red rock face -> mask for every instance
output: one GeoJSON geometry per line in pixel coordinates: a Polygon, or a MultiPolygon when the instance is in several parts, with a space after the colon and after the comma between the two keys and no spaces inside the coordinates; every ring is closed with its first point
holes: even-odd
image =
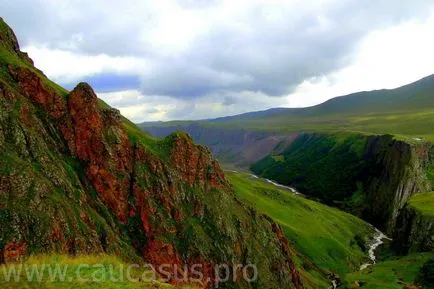
{"type": "Polygon", "coordinates": [[[283,254],[286,255],[286,262],[287,264],[281,264],[279,269],[278,267],[279,272],[282,268],[286,268],[286,266],[284,265],[288,265],[291,271],[290,274],[291,274],[292,282],[295,286],[295,288],[299,289],[303,288],[303,287],[300,276],[293,262],[289,252],[290,252],[289,243],[288,239],[285,237],[281,227],[274,223],[272,223],[272,229],[275,234],[280,242],[281,248],[283,254]]]}
{"type": "MultiPolygon", "coordinates": [[[[184,275],[188,281],[194,273],[187,269],[187,271],[183,269],[185,265],[190,269],[195,265],[200,265],[202,273],[207,281],[202,281],[196,284],[202,288],[207,288],[213,284],[214,276],[214,267],[212,263],[199,258],[191,258],[187,260],[183,260],[173,244],[163,241],[160,236],[166,236],[177,232],[177,228],[161,226],[156,227],[152,225],[151,220],[152,216],[156,213],[156,208],[149,204],[149,200],[158,201],[164,210],[176,224],[182,224],[184,219],[184,215],[174,202],[173,197],[177,195],[180,182],[191,186],[202,184],[210,185],[209,181],[205,172],[207,167],[214,168],[214,164],[210,164],[209,160],[205,159],[205,155],[187,139],[180,137],[174,141],[171,157],[171,163],[177,167],[177,173],[181,170],[180,176],[175,177],[170,175],[166,164],[143,147],[137,147],[135,150],[135,160],[137,164],[142,164],[150,169],[150,174],[159,179],[159,186],[152,187],[151,191],[145,191],[137,185],[133,185],[133,194],[136,201],[136,208],[129,213],[133,216],[139,214],[146,237],[147,241],[146,246],[142,248],[144,257],[151,262],[157,269],[161,265],[170,264],[170,268],[165,267],[163,271],[168,271],[173,272],[169,279],[171,283],[178,284],[184,275]],[[185,146],[184,150],[181,146],[185,146]]],[[[216,187],[221,187],[226,184],[224,178],[215,177],[216,181],[216,187]]],[[[134,178],[142,181],[149,176],[137,173],[134,178]]],[[[165,278],[165,272],[160,272],[165,278]]],[[[178,238],[183,238],[181,233],[178,238]]]]}
{"type": "Polygon", "coordinates": [[[82,161],[88,163],[87,174],[93,185],[103,200],[115,213],[121,222],[125,223],[127,219],[128,211],[127,199],[130,187],[130,177],[132,166],[132,152],[131,145],[126,134],[121,129],[118,122],[112,118],[105,122],[98,107],[98,99],[90,86],[81,82],[69,95],[69,112],[72,122],[72,136],[68,134],[71,131],[68,125],[64,126],[64,135],[68,142],[71,152],[82,161]],[[108,144],[104,138],[104,132],[112,126],[120,141],[115,144],[108,144]]]}
{"type": "MultiPolygon", "coordinates": [[[[10,68],[19,84],[22,94],[41,107],[52,117],[58,119],[56,123],[67,145],[70,154],[80,160],[88,179],[105,205],[111,209],[121,223],[127,224],[131,218],[139,217],[140,223],[137,229],[144,237],[146,241],[137,242],[132,245],[142,252],[143,256],[156,267],[165,264],[171,264],[173,268],[180,268],[178,274],[191,274],[182,270],[184,265],[203,264],[205,280],[211,280],[198,285],[207,288],[214,284],[214,264],[205,260],[200,256],[191,257],[187,260],[183,260],[174,243],[163,241],[165,236],[177,234],[177,238],[184,238],[182,232],[178,231],[185,217],[184,213],[178,206],[177,196],[184,186],[196,187],[211,192],[213,188],[230,192],[230,187],[218,162],[213,159],[210,152],[204,147],[195,145],[190,138],[182,134],[174,136],[168,159],[157,157],[144,146],[132,144],[122,126],[119,112],[114,109],[98,109],[98,100],[90,85],[81,83],[65,98],[46,88],[39,78],[30,70],[18,68],[10,68]],[[170,225],[157,224],[151,220],[156,213],[155,202],[159,204],[160,210],[170,225]],[[147,171],[138,173],[136,166],[145,166],[147,171]]],[[[276,226],[275,231],[287,261],[280,265],[279,269],[291,268],[292,279],[297,288],[301,288],[300,278],[289,254],[288,242],[276,226]]],[[[26,253],[26,244],[11,244],[4,251],[4,256],[11,259],[26,253]]],[[[51,238],[65,244],[65,239],[59,227],[52,227],[51,238]]],[[[195,201],[191,214],[196,217],[202,215],[203,205],[200,201],[195,201]]],[[[65,248],[85,247],[85,244],[66,244],[65,248]]],[[[87,216],[83,215],[80,219],[90,226],[87,216]]],[[[175,278],[171,282],[176,284],[180,281],[175,278]]]]}
{"type": "Polygon", "coordinates": [[[5,246],[3,250],[3,258],[4,262],[8,263],[19,262],[24,260],[24,258],[27,254],[27,244],[22,242],[9,241],[5,246]]]}
{"type": "Polygon", "coordinates": [[[27,68],[21,67],[17,67],[9,66],[9,70],[18,83],[24,96],[28,98],[32,101],[38,104],[51,116],[55,118],[59,118],[65,114],[67,110],[66,105],[66,100],[61,96],[60,96],[51,89],[44,86],[42,82],[40,77],[34,72],[27,68]]]}
{"type": "Polygon", "coordinates": [[[89,161],[91,166],[96,165],[102,161],[103,153],[105,149],[102,136],[103,134],[103,123],[97,107],[98,100],[92,89],[88,85],[81,83],[69,95],[69,111],[72,118],[74,131],[74,150],[78,158],[84,161],[89,161]],[[93,152],[98,152],[98,155],[97,155],[93,152]]]}
{"type": "Polygon", "coordinates": [[[122,223],[126,221],[128,207],[127,200],[132,162],[131,145],[127,136],[113,116],[109,116],[106,122],[102,117],[98,108],[98,99],[90,86],[83,83],[79,84],[69,95],[67,104],[66,99],[45,86],[40,77],[30,69],[10,66],[9,70],[18,83],[22,94],[38,105],[53,118],[61,118],[57,124],[65,139],[71,154],[86,164],[87,174],[91,182],[103,200],[115,213],[122,223]],[[119,142],[112,145],[107,145],[104,138],[104,131],[114,125],[114,131],[118,134],[119,142]]]}
{"type": "MultiPolygon", "coordinates": [[[[159,229],[153,228],[149,221],[149,216],[153,214],[155,209],[147,203],[150,196],[159,200],[167,212],[173,213],[172,217],[179,222],[184,218],[182,214],[171,201],[170,195],[176,194],[179,181],[194,185],[209,185],[216,188],[220,188],[227,185],[224,175],[217,162],[211,160],[210,154],[206,149],[194,145],[191,140],[184,137],[177,138],[173,145],[171,156],[171,162],[180,172],[181,178],[165,182],[164,189],[148,192],[131,183],[134,162],[146,164],[155,176],[168,174],[167,167],[160,159],[152,155],[143,147],[133,148],[125,132],[120,127],[120,116],[112,110],[105,110],[102,114],[98,107],[98,99],[92,89],[86,84],[79,84],[69,95],[68,114],[70,118],[60,124],[64,136],[73,155],[87,164],[87,176],[105,204],[113,210],[121,222],[126,223],[129,216],[139,214],[143,227],[143,231],[148,241],[142,254],[154,265],[170,264],[181,269],[183,263],[178,253],[173,245],[159,240],[158,237],[170,233],[171,227],[166,231],[159,229]],[[113,129],[119,138],[118,143],[108,145],[104,137],[104,132],[109,128],[113,129]],[[134,195],[137,202],[135,210],[130,208],[127,200],[130,193],[134,195]]],[[[26,89],[33,91],[38,90],[39,86],[25,85],[26,89]]]]}
{"type": "Polygon", "coordinates": [[[197,184],[207,184],[215,188],[219,188],[229,186],[217,161],[211,159],[211,154],[207,148],[200,146],[194,145],[191,139],[187,139],[186,137],[179,137],[174,143],[171,154],[171,160],[173,164],[182,175],[182,179],[187,181],[190,185],[197,184]]]}

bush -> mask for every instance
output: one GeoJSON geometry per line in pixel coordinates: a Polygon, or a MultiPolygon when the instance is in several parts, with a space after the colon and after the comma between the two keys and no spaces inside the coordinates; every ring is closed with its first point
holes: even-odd
{"type": "Polygon", "coordinates": [[[421,267],[420,272],[419,283],[425,287],[423,288],[434,288],[434,259],[432,259],[428,261],[421,267]]]}

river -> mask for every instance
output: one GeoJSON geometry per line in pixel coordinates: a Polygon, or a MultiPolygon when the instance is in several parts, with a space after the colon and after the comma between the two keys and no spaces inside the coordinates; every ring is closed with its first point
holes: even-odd
{"type": "Polygon", "coordinates": [[[383,244],[384,244],[384,240],[392,240],[383,233],[375,228],[376,232],[374,236],[373,240],[371,240],[368,252],[370,260],[372,260],[368,263],[364,263],[366,264],[361,265],[360,270],[361,271],[371,266],[376,264],[376,257],[375,252],[377,248],[383,244]]]}

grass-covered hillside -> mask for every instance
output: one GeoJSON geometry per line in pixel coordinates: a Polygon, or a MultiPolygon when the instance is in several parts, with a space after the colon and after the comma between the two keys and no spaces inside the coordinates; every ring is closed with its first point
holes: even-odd
{"type": "Polygon", "coordinates": [[[0,287],[6,289],[18,289],[30,288],[53,289],[68,289],[72,288],[81,289],[134,289],[138,288],[147,289],[189,289],[200,288],[193,285],[189,286],[173,286],[159,280],[154,271],[148,266],[137,264],[133,266],[124,262],[116,257],[104,255],[92,255],[76,257],[72,257],[67,255],[39,255],[31,257],[23,263],[17,263],[0,266],[0,287]]]}
{"type": "Polygon", "coordinates": [[[432,193],[426,193],[414,195],[409,201],[408,205],[409,207],[414,209],[425,217],[427,217],[434,218],[434,192],[430,192],[432,193]]]}
{"type": "MultiPolygon", "coordinates": [[[[368,224],[353,216],[338,210],[293,194],[290,190],[280,188],[261,179],[254,178],[250,174],[230,172],[228,175],[238,197],[243,201],[269,216],[281,225],[286,235],[303,255],[296,259],[300,267],[305,268],[304,274],[305,285],[309,288],[331,288],[329,279],[335,272],[340,278],[339,289],[411,289],[434,288],[434,252],[414,253],[404,257],[389,255],[383,256],[384,260],[359,272],[360,264],[366,262],[367,252],[361,249],[366,246],[365,239],[372,236],[373,230],[368,224]]],[[[432,205],[433,194],[423,194],[414,196],[409,203],[428,215],[432,216],[432,205]]]]}
{"type": "Polygon", "coordinates": [[[289,190],[277,187],[260,179],[253,178],[249,173],[240,173],[228,172],[227,174],[238,197],[244,202],[251,205],[259,211],[269,216],[281,225],[287,237],[303,255],[299,258],[300,266],[307,270],[303,273],[306,280],[311,280],[311,288],[328,288],[331,284],[325,277],[329,276],[334,273],[342,277],[346,273],[358,270],[361,264],[367,261],[367,254],[364,247],[367,240],[372,237],[374,231],[372,227],[360,219],[334,208],[295,195],[289,190]]]}

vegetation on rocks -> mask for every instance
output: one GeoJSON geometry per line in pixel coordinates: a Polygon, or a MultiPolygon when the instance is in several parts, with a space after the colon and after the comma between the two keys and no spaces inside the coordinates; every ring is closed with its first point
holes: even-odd
{"type": "Polygon", "coordinates": [[[434,192],[430,192],[432,193],[426,193],[414,195],[409,201],[408,206],[416,210],[420,213],[425,217],[432,218],[434,218],[434,192]]]}
{"type": "Polygon", "coordinates": [[[398,218],[393,238],[394,238],[393,244],[394,250],[401,254],[406,254],[414,252],[425,252],[434,251],[434,215],[433,211],[434,199],[434,193],[423,193],[412,196],[408,203],[401,212],[398,218]]]}
{"type": "Polygon", "coordinates": [[[204,269],[202,288],[213,286],[218,277],[211,268],[218,264],[236,265],[257,264],[259,277],[251,284],[239,276],[230,282],[221,284],[221,288],[302,288],[302,280],[292,258],[295,252],[277,224],[238,201],[235,197],[218,163],[206,148],[196,145],[185,133],[175,133],[162,140],[151,138],[97,98],[91,87],[85,83],[80,83],[69,93],[50,81],[34,67],[31,60],[21,52],[12,30],[0,19],[0,62],[1,66],[0,85],[0,219],[0,261],[8,264],[41,254],[67,254],[73,256],[85,256],[89,254],[115,255],[126,261],[145,261],[157,266],[167,264],[181,268],[185,265],[201,264],[204,269]]]}

